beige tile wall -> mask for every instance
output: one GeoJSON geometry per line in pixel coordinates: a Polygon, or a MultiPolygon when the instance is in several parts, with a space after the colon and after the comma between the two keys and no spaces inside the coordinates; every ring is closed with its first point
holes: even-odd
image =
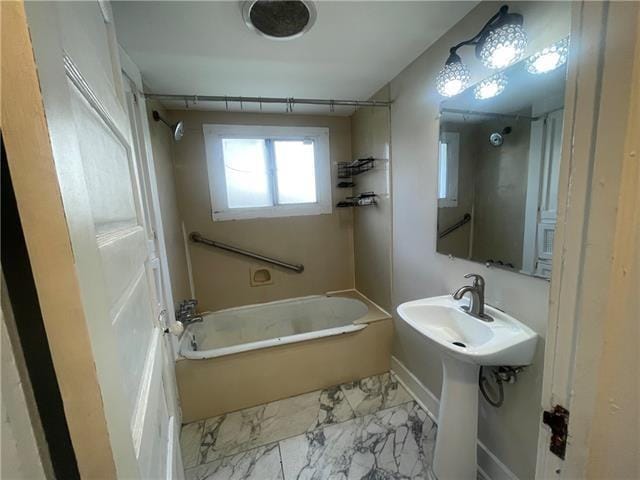
{"type": "Polygon", "coordinates": [[[147,109],[149,120],[149,128],[158,187],[161,214],[171,280],[173,297],[175,303],[190,297],[190,290],[185,247],[182,232],[182,222],[177,199],[174,166],[172,160],[173,141],[170,129],[163,123],[154,121],[152,117],[152,111],[157,110],[166,119],[167,113],[157,101],[147,101],[147,109]]]}
{"type": "Polygon", "coordinates": [[[507,263],[512,263],[517,271],[522,268],[522,260],[525,204],[526,200],[529,142],[530,134],[530,122],[525,120],[501,121],[486,122],[479,126],[478,135],[479,144],[476,150],[477,160],[475,172],[475,212],[472,256],[474,260],[483,261],[490,259],[507,263]],[[507,136],[503,145],[497,148],[492,146],[487,139],[492,132],[501,131],[507,124],[512,127],[512,132],[507,136]]]}
{"type": "MultiPolygon", "coordinates": [[[[206,237],[295,263],[301,263],[306,267],[302,275],[272,267],[273,284],[254,287],[250,286],[250,268],[263,264],[239,256],[200,245],[189,245],[196,293],[202,308],[212,310],[235,306],[272,301],[278,299],[323,293],[327,291],[354,288],[353,233],[353,217],[350,209],[335,209],[331,215],[304,216],[217,222],[212,220],[202,127],[204,123],[309,126],[328,127],[330,131],[330,151],[333,179],[335,184],[335,163],[351,159],[351,130],[349,117],[314,116],[287,114],[262,114],[192,111],[172,111],[168,114],[174,120],[181,119],[185,121],[185,134],[183,139],[174,145],[174,158],[178,203],[188,232],[197,231],[206,237]]],[[[334,188],[333,204],[345,193],[334,188]]]]}
{"type": "MultiPolygon", "coordinates": [[[[391,202],[390,179],[391,174],[390,153],[390,112],[388,108],[374,107],[364,107],[357,110],[351,118],[352,142],[353,158],[373,157],[378,160],[374,169],[355,177],[354,193],[373,191],[378,194],[376,206],[354,208],[354,235],[355,285],[357,289],[380,306],[389,311],[391,307],[391,202]]],[[[388,84],[372,97],[372,100],[389,100],[389,89],[388,84]]]]}

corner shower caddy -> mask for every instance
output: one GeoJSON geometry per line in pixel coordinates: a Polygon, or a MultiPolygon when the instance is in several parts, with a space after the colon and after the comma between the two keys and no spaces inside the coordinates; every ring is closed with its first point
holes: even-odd
{"type": "MultiPolygon", "coordinates": [[[[358,159],[351,162],[338,162],[338,179],[342,180],[337,185],[338,188],[352,188],[356,185],[353,179],[353,177],[373,169],[375,165],[375,160],[372,156],[368,158],[358,159]]],[[[336,204],[336,208],[356,207],[376,205],[376,194],[373,192],[364,192],[356,196],[345,197],[345,200],[341,201],[336,204]]]]}
{"type": "Polygon", "coordinates": [[[373,192],[364,192],[356,196],[346,197],[346,199],[337,203],[336,208],[356,207],[360,207],[365,206],[376,205],[376,194],[373,192]]]}

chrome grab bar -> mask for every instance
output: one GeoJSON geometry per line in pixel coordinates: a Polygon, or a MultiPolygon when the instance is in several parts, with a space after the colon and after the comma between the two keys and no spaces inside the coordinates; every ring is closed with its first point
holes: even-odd
{"type": "Polygon", "coordinates": [[[441,232],[439,233],[439,237],[440,239],[446,236],[461,227],[467,223],[471,220],[471,216],[469,213],[465,213],[461,220],[452,225],[441,232]]]}
{"type": "Polygon", "coordinates": [[[220,249],[228,251],[274,265],[300,273],[304,272],[304,266],[301,264],[292,264],[276,259],[255,253],[247,250],[212,240],[206,238],[197,232],[191,232],[190,237],[191,241],[195,243],[199,243],[220,249]]]}

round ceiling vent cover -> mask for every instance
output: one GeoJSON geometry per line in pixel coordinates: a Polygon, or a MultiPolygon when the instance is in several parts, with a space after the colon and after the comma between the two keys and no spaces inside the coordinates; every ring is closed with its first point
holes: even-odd
{"type": "Polygon", "coordinates": [[[311,28],[316,18],[316,9],[312,2],[301,0],[255,0],[244,2],[243,7],[243,17],[247,26],[265,37],[280,40],[286,40],[299,37],[311,28]]]}

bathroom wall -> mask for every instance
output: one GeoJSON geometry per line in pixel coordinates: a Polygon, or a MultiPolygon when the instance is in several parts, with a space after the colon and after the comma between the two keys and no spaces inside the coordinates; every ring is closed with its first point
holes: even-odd
{"type": "Polygon", "coordinates": [[[172,160],[173,141],[171,131],[164,123],[154,121],[152,117],[152,111],[157,110],[163,118],[167,118],[167,113],[157,101],[151,100],[146,103],[149,120],[149,127],[153,157],[155,164],[161,215],[169,268],[171,278],[173,299],[176,304],[180,301],[191,297],[185,244],[182,232],[182,223],[178,205],[174,168],[172,160]]]}
{"type": "Polygon", "coordinates": [[[43,479],[55,478],[43,428],[35,400],[32,386],[28,375],[27,368],[15,325],[15,320],[4,281],[4,276],[0,274],[2,286],[2,300],[0,308],[0,349],[1,355],[0,422],[1,437],[0,442],[0,478],[12,479],[26,478],[43,479]]]}
{"type": "MultiPolygon", "coordinates": [[[[355,286],[362,293],[387,311],[391,311],[391,193],[390,189],[391,177],[390,150],[390,109],[378,107],[361,107],[351,116],[351,143],[353,159],[372,157],[377,160],[374,169],[355,177],[354,194],[370,191],[377,193],[377,206],[354,208],[354,240],[355,286]]],[[[386,85],[370,99],[384,101],[389,100],[389,86],[386,85]]]]}
{"type": "Polygon", "coordinates": [[[301,274],[271,267],[273,284],[251,287],[250,282],[250,267],[264,267],[264,264],[233,254],[201,245],[189,244],[196,295],[202,308],[210,310],[276,300],[284,298],[324,293],[333,290],[354,288],[353,231],[353,215],[350,209],[334,209],[333,214],[214,222],[212,217],[202,125],[206,123],[261,125],[276,125],[328,127],[330,132],[330,160],[332,165],[333,203],[345,195],[344,190],[335,189],[336,162],[349,161],[351,157],[350,121],[348,117],[298,115],[292,114],[259,114],[195,111],[172,111],[169,116],[174,120],[181,119],[185,121],[185,135],[181,141],[174,144],[174,160],[179,207],[188,233],[196,231],[207,237],[290,262],[303,264],[306,270],[301,274]]]}
{"type": "MultiPolygon", "coordinates": [[[[539,418],[544,341],[547,318],[549,285],[546,281],[496,269],[487,269],[481,264],[436,254],[437,176],[438,106],[441,99],[435,89],[435,78],[447,57],[450,46],[475,34],[503,3],[482,2],[446,34],[428,49],[391,82],[391,97],[394,102],[391,111],[391,155],[394,163],[392,188],[394,193],[393,212],[393,306],[412,299],[449,293],[464,283],[463,274],[470,272],[480,272],[487,280],[487,301],[513,315],[534,329],[540,336],[538,350],[533,364],[520,376],[517,385],[507,385],[505,405],[496,410],[480,399],[479,437],[486,447],[522,480],[534,478],[539,418]]],[[[571,4],[567,2],[517,2],[512,5],[513,11],[524,14],[524,25],[529,37],[529,54],[569,34],[571,4]]],[[[441,367],[437,353],[413,331],[397,320],[394,354],[434,395],[439,395],[441,387],[441,367]]],[[[461,51],[472,72],[472,83],[491,74],[475,60],[472,47],[461,51]]]]}

